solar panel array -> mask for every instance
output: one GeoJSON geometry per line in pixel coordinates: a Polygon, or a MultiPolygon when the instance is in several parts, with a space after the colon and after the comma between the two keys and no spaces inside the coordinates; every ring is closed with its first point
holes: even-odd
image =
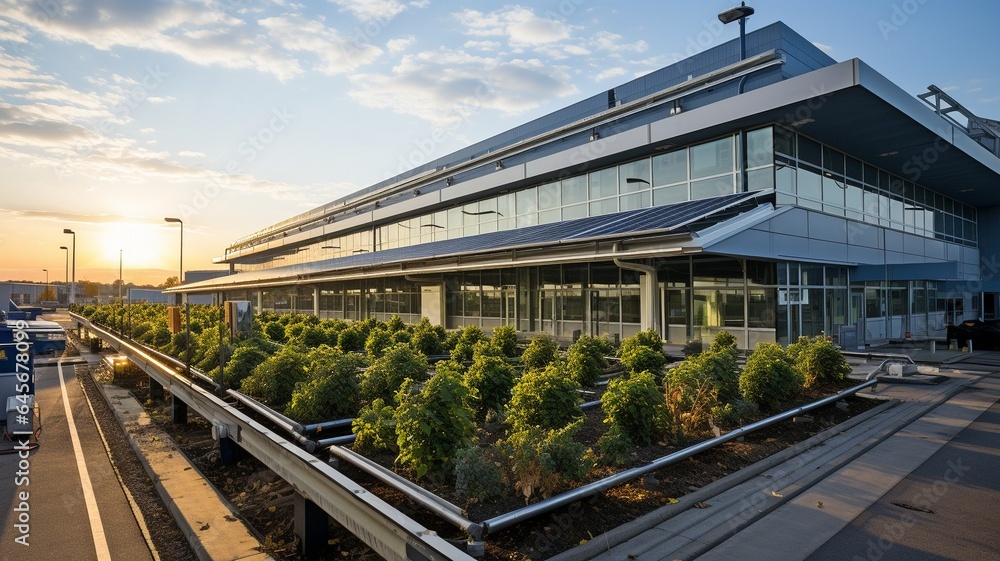
{"type": "Polygon", "coordinates": [[[680,202],[674,204],[519,228],[372,252],[361,253],[320,261],[244,273],[225,279],[230,282],[247,282],[315,274],[371,266],[468,254],[483,253],[520,248],[550,246],[568,242],[576,242],[625,235],[668,233],[691,223],[702,221],[714,214],[756,197],[752,194],[737,193],[714,198],[680,202]]]}
{"type": "Polygon", "coordinates": [[[505,231],[494,232],[342,257],[324,261],[324,270],[334,270],[364,266],[473,253],[478,253],[534,246],[539,247],[571,241],[575,242],[617,235],[648,233],[665,233],[724,209],[753,196],[746,193],[738,193],[719,197],[690,201],[599,216],[581,218],[548,224],[531,226],[505,231]]]}

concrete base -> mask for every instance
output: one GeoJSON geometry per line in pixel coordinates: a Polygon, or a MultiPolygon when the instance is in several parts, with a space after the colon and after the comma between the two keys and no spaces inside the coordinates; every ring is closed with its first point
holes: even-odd
{"type": "Polygon", "coordinates": [[[307,557],[317,557],[323,554],[328,544],[328,533],[329,523],[328,514],[313,502],[297,492],[294,495],[294,533],[298,537],[300,545],[300,553],[307,557]]]}

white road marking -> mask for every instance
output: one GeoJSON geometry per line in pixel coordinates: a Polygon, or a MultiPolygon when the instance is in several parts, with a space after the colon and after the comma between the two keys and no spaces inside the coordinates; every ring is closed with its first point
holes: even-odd
{"type": "Polygon", "coordinates": [[[71,440],[75,455],[90,523],[98,561],[111,561],[111,555],[108,547],[105,533],[91,482],[70,405],[62,368],[62,359],[58,363],[58,372],[63,401],[71,440]]]}

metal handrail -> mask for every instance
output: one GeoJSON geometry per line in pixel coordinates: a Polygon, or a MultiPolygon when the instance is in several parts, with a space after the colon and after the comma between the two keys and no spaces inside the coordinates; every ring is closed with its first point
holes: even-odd
{"type": "Polygon", "coordinates": [[[702,442],[665,456],[646,465],[623,471],[603,479],[525,507],[490,519],[483,522],[484,535],[507,528],[515,524],[598,493],[660,469],[729,441],[811,410],[834,403],[859,391],[877,384],[879,380],[870,380],[837,394],[733,430],[725,434],[702,442]]]}
{"type": "Polygon", "coordinates": [[[341,446],[334,446],[330,448],[330,453],[338,458],[347,462],[396,489],[421,506],[426,509],[461,529],[477,540],[481,538],[483,526],[468,519],[465,512],[462,508],[423,488],[358,453],[341,446]]]}

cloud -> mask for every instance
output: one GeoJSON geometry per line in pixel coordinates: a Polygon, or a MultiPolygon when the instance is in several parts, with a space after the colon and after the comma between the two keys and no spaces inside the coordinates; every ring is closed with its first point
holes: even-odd
{"type": "Polygon", "coordinates": [[[621,67],[613,67],[601,72],[594,76],[594,81],[602,81],[614,77],[620,76],[625,74],[626,70],[621,67]]]}
{"type": "Polygon", "coordinates": [[[486,13],[468,8],[452,15],[464,27],[467,35],[482,37],[504,37],[512,47],[529,47],[550,44],[569,38],[573,29],[562,21],[538,16],[530,9],[514,5],[486,13]]]}
{"type": "Polygon", "coordinates": [[[140,129],[140,132],[144,134],[150,134],[156,132],[155,128],[149,127],[145,127],[140,129]]]}
{"type": "Polygon", "coordinates": [[[438,50],[404,56],[390,74],[364,74],[352,76],[352,82],[358,87],[349,94],[364,105],[416,116],[442,126],[452,125],[464,118],[482,110],[494,110],[511,116],[534,108],[551,99],[578,93],[565,68],[546,64],[537,59],[523,59],[503,60],[474,55],[461,51],[442,48],[438,50]]]}
{"type": "MultiPolygon", "coordinates": [[[[385,21],[389,21],[407,9],[407,5],[396,0],[329,0],[339,6],[344,10],[349,12],[357,18],[364,21],[378,20],[385,21]]],[[[410,4],[417,8],[424,7],[430,3],[415,2],[410,4]]]]}
{"type": "Polygon", "coordinates": [[[176,101],[176,97],[170,96],[150,96],[145,99],[151,103],[166,103],[176,101]]]}
{"type": "Polygon", "coordinates": [[[812,44],[823,52],[829,54],[833,52],[833,47],[819,42],[812,42],[812,44]]]}
{"type": "Polygon", "coordinates": [[[406,50],[417,41],[414,36],[410,35],[410,36],[389,40],[386,45],[386,47],[390,53],[398,53],[406,50]]]}
{"type": "Polygon", "coordinates": [[[206,157],[206,154],[198,151],[183,150],[178,153],[179,156],[183,157],[202,158],[206,157]]]}
{"type": "Polygon", "coordinates": [[[163,219],[130,216],[112,213],[100,214],[83,214],[33,209],[14,209],[0,208],[0,213],[4,214],[13,219],[30,220],[48,220],[58,222],[65,222],[81,224],[100,224],[119,223],[152,224],[160,225],[163,219]]]}
{"type": "Polygon", "coordinates": [[[271,74],[284,81],[303,72],[295,59],[277,51],[244,21],[206,4],[192,4],[175,0],[149,3],[143,2],[101,2],[94,0],[64,0],[59,2],[45,2],[5,3],[2,15],[14,24],[33,28],[50,38],[65,42],[86,44],[100,50],[109,50],[119,46],[174,54],[199,65],[238,69],[252,69],[271,74]]]}
{"type": "Polygon", "coordinates": [[[300,15],[287,15],[262,19],[258,23],[268,31],[269,35],[285,49],[292,51],[306,52],[316,56],[319,60],[314,69],[327,74],[335,74],[352,71],[375,60],[382,54],[382,50],[368,43],[350,40],[318,20],[311,20],[300,15]]]}
{"type": "Polygon", "coordinates": [[[977,101],[981,103],[993,103],[999,101],[1000,101],[1000,95],[995,96],[983,98],[979,98],[977,101]]]}
{"type": "Polygon", "coordinates": [[[591,42],[594,49],[614,53],[621,53],[625,52],[644,53],[648,48],[648,43],[643,40],[639,40],[632,43],[621,43],[622,36],[618,34],[606,31],[598,31],[594,36],[591,42]]]}

